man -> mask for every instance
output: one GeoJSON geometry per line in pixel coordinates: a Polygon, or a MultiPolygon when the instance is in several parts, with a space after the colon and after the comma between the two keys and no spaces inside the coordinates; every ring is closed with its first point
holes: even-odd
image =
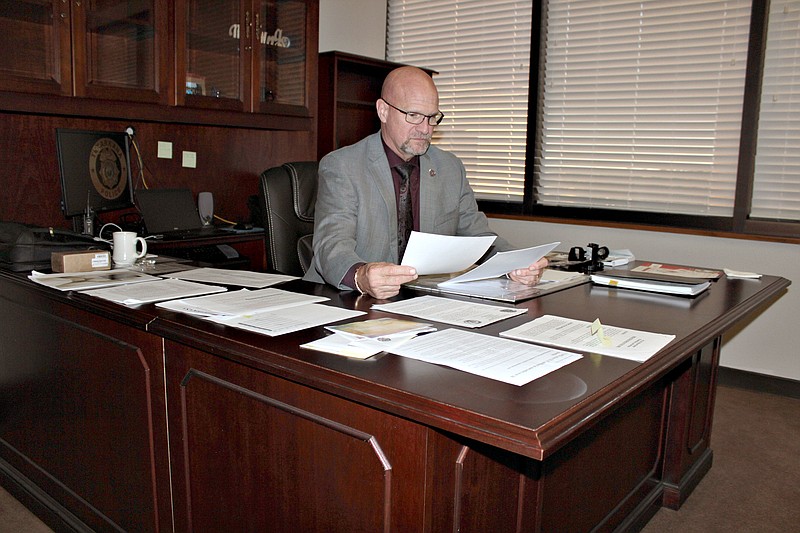
{"type": "MultiPolygon", "coordinates": [[[[399,266],[409,230],[446,235],[471,236],[496,235],[490,229],[485,215],[478,210],[474,195],[467,181],[463,163],[454,155],[430,145],[434,127],[444,118],[439,109],[438,92],[431,77],[416,67],[401,67],[387,74],[376,108],[381,124],[380,132],[326,155],[320,162],[318,192],[315,210],[314,253],[313,263],[303,279],[320,283],[326,282],[343,290],[354,289],[379,299],[390,298],[398,293],[401,285],[418,278],[413,266],[399,266]],[[404,192],[410,186],[410,206],[406,212],[404,192]]],[[[509,273],[511,279],[528,284],[537,284],[547,261],[543,259],[532,265],[509,273]]],[[[498,251],[512,249],[504,239],[497,238],[493,247],[498,251]]]]}

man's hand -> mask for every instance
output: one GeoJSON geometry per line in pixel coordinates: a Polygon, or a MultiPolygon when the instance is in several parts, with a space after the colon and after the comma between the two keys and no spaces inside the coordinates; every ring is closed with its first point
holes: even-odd
{"type": "Polygon", "coordinates": [[[544,270],[548,264],[547,258],[543,258],[535,263],[524,269],[519,269],[509,272],[509,277],[514,281],[526,284],[527,285],[536,285],[540,280],[544,270]]]}
{"type": "Polygon", "coordinates": [[[377,262],[363,264],[355,273],[355,280],[358,287],[362,292],[370,295],[378,299],[386,299],[394,296],[398,294],[402,284],[415,280],[417,277],[416,270],[412,267],[383,262],[377,262]]]}

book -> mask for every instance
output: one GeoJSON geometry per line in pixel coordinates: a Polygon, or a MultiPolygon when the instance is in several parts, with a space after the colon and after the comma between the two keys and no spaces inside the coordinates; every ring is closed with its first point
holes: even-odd
{"type": "MultiPolygon", "coordinates": [[[[655,280],[688,280],[693,283],[699,280],[712,280],[720,278],[723,272],[720,270],[665,264],[650,262],[644,262],[629,270],[625,271],[629,276],[655,280]]],[[[614,274],[622,275],[621,273],[615,272],[614,274]]]]}
{"type": "Polygon", "coordinates": [[[616,276],[609,273],[605,274],[591,274],[591,281],[596,284],[614,287],[631,289],[666,294],[686,296],[695,296],[703,292],[709,288],[711,282],[705,281],[692,283],[684,281],[666,281],[650,279],[643,279],[620,276],[616,276]]]}
{"type": "Polygon", "coordinates": [[[404,336],[434,331],[437,330],[430,323],[426,323],[409,320],[388,317],[375,319],[357,321],[339,325],[326,326],[326,329],[335,333],[345,334],[357,338],[376,338],[398,336],[404,336]]]}

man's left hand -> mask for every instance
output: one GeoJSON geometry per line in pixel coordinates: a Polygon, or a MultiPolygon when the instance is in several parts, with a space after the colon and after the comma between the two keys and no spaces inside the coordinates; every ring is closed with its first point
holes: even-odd
{"type": "Polygon", "coordinates": [[[514,270],[508,273],[509,277],[514,281],[528,285],[536,285],[540,280],[544,270],[548,264],[547,258],[543,258],[526,268],[514,270]]]}

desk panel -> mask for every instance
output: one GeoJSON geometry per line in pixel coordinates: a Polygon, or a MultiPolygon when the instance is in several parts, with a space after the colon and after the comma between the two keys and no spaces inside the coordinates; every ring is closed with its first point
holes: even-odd
{"type": "Polygon", "coordinates": [[[2,282],[0,341],[0,471],[10,492],[24,502],[47,499],[49,507],[42,518],[55,529],[64,522],[89,526],[96,530],[165,531],[171,528],[170,499],[161,338],[81,310],[2,282]]]}

